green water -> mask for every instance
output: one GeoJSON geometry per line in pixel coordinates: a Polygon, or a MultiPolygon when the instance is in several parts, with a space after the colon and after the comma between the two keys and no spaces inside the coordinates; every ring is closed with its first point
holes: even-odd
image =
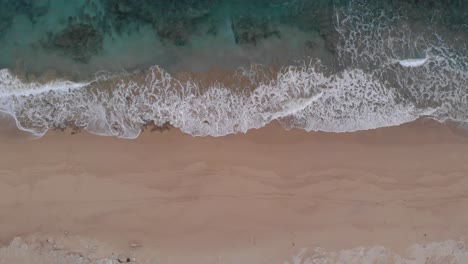
{"type": "Polygon", "coordinates": [[[147,123],[162,126],[170,124],[193,136],[221,136],[261,127],[275,120],[289,128],[299,128],[309,131],[349,132],[403,124],[426,115],[440,121],[451,120],[463,126],[468,122],[468,0],[387,0],[383,1],[349,0],[320,1],[306,0],[96,0],[0,0],[0,111],[14,118],[19,129],[40,136],[52,128],[81,128],[100,135],[136,138],[147,123]],[[181,71],[205,71],[213,68],[235,69],[224,74],[207,85],[195,78],[189,81],[183,78],[192,75],[174,74],[181,71]]]}
{"type": "MultiPolygon", "coordinates": [[[[298,60],[314,57],[326,62],[333,62],[338,40],[334,25],[337,7],[348,5],[350,1],[270,0],[139,0],[76,0],[72,1],[58,0],[0,0],[0,67],[35,73],[51,70],[70,75],[91,74],[100,70],[108,71],[131,70],[157,64],[174,71],[183,70],[199,71],[215,67],[233,68],[254,63],[265,64],[288,64],[298,60]]],[[[415,27],[436,22],[449,31],[462,36],[466,35],[468,15],[467,0],[433,1],[388,0],[384,1],[355,1],[359,5],[394,13],[403,12],[414,20],[415,27]]]]}

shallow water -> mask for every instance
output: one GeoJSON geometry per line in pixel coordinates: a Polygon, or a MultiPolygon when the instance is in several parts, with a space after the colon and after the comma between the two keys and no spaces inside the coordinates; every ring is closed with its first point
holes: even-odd
{"type": "Polygon", "coordinates": [[[429,1],[415,4],[403,0],[374,3],[367,1],[308,1],[304,0],[246,1],[209,0],[191,1],[122,1],[106,0],[56,1],[2,0],[0,34],[0,97],[0,110],[14,116],[20,129],[41,137],[50,128],[76,127],[101,135],[111,135],[127,138],[136,138],[145,124],[152,123],[158,126],[170,124],[194,136],[221,136],[261,127],[277,119],[286,127],[296,127],[311,131],[347,132],[403,124],[425,115],[441,121],[451,120],[463,124],[468,121],[468,32],[467,1],[455,0],[442,3],[429,1]],[[210,74],[215,68],[223,74],[210,74]]]}

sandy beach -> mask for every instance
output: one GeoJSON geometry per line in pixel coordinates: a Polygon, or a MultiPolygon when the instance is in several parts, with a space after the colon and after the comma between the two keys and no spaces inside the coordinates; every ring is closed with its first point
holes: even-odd
{"type": "Polygon", "coordinates": [[[275,124],[243,134],[214,138],[189,136],[175,129],[161,132],[144,132],[134,141],[92,135],[84,132],[72,135],[68,132],[50,131],[42,138],[33,140],[11,133],[1,133],[0,143],[0,263],[116,263],[120,262],[161,263],[332,263],[348,251],[349,263],[361,263],[376,252],[389,259],[378,263],[393,263],[396,258],[411,259],[415,245],[419,245],[420,263],[447,263],[454,255],[468,257],[464,243],[468,230],[468,137],[444,125],[429,121],[420,120],[403,126],[351,133],[309,133],[299,130],[286,130],[275,124]],[[311,262],[317,253],[320,247],[322,259],[329,258],[330,262],[311,262]]]}
{"type": "Polygon", "coordinates": [[[455,264],[468,264],[468,0],[434,1],[385,0],[381,1],[357,0],[164,0],[83,0],[69,1],[0,0],[0,264],[455,264]]]}

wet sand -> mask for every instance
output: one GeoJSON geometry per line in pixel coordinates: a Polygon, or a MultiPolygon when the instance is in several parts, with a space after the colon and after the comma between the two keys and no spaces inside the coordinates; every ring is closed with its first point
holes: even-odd
{"type": "Polygon", "coordinates": [[[161,132],[143,132],[137,140],[126,140],[92,135],[84,132],[72,135],[68,132],[52,131],[39,140],[24,139],[10,132],[0,134],[0,232],[0,263],[39,263],[53,252],[62,256],[81,256],[93,260],[99,258],[117,259],[119,254],[139,263],[285,263],[304,248],[313,249],[319,247],[330,252],[361,247],[369,248],[379,246],[403,256],[411,245],[466,239],[468,231],[468,137],[445,126],[431,121],[420,120],[404,126],[352,133],[309,133],[299,130],[287,131],[275,125],[241,134],[217,138],[194,138],[175,129],[161,132]],[[22,242],[34,251],[28,258],[11,248],[21,248],[22,242]],[[16,237],[21,237],[21,242],[17,239],[9,248],[8,244],[16,237]]]}

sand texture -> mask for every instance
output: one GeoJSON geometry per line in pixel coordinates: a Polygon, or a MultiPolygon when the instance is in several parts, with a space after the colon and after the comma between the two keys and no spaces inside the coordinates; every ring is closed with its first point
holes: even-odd
{"type": "Polygon", "coordinates": [[[241,134],[222,137],[192,137],[174,129],[161,132],[144,132],[135,140],[126,140],[80,133],[71,136],[69,132],[50,131],[44,138],[33,140],[3,132],[0,140],[0,250],[0,263],[117,263],[122,262],[151,263],[335,263],[342,257],[348,263],[365,263],[363,258],[375,263],[467,263],[468,255],[464,242],[468,232],[468,137],[440,124],[422,120],[402,126],[355,133],[309,133],[298,130],[287,131],[275,125],[241,134]]]}

